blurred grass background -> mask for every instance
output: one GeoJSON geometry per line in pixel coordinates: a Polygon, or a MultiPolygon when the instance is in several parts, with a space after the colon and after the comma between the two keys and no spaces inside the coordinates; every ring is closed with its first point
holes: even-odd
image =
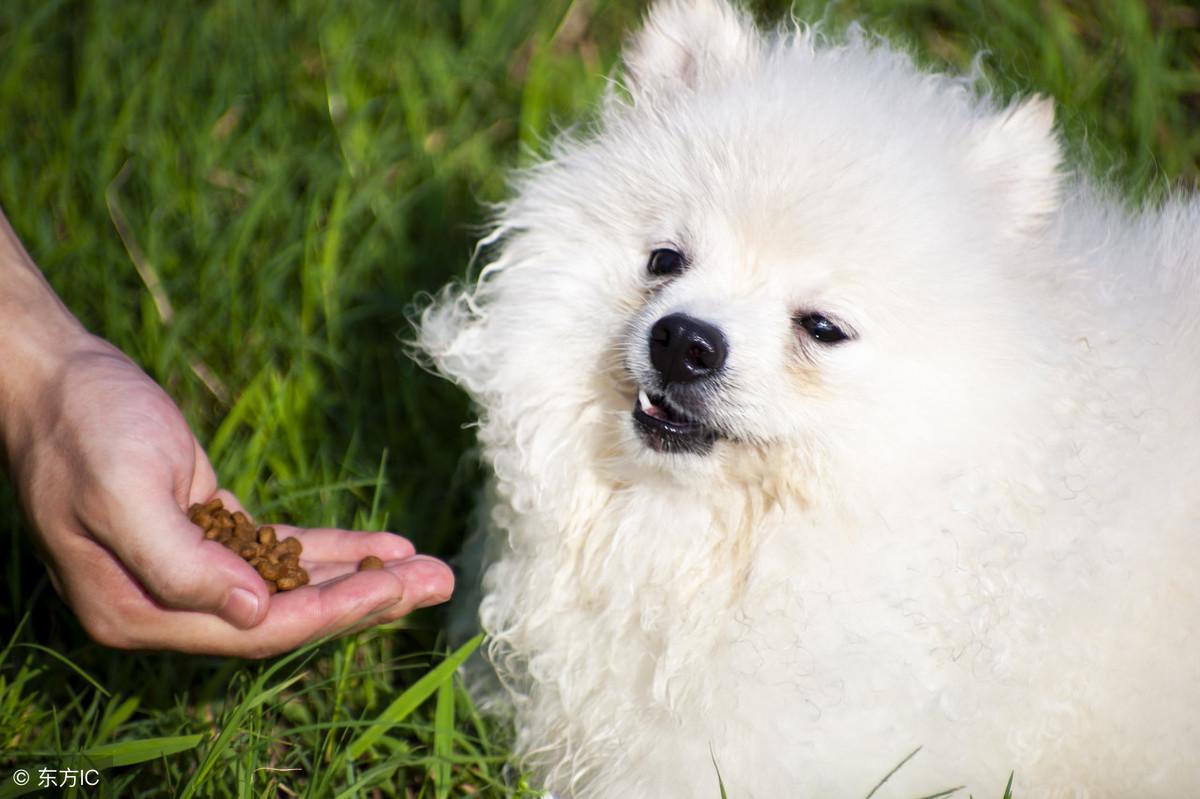
{"type": "MultiPolygon", "coordinates": [[[[84,323],[128,351],[178,401],[227,485],[264,519],[396,530],[434,554],[453,556],[464,534],[481,473],[469,454],[468,408],[458,393],[412,366],[402,354],[406,309],[417,295],[463,275],[488,202],[504,197],[505,171],[530,161],[556,131],[585,115],[612,72],[623,33],[637,22],[642,6],[628,0],[364,0],[357,2],[214,0],[204,4],[6,0],[0,4],[0,204],[55,288],[84,323]]],[[[523,793],[519,771],[506,763],[505,728],[482,720],[446,670],[429,672],[446,651],[438,612],[269,663],[109,651],[91,644],[46,583],[10,493],[0,490],[0,546],[5,584],[0,609],[0,795],[16,765],[64,763],[59,752],[102,751],[109,759],[101,796],[509,796],[523,793]]],[[[856,19],[907,44],[930,65],[965,69],[977,51],[988,50],[984,73],[1003,93],[1037,91],[1054,96],[1072,151],[1135,198],[1154,198],[1200,177],[1200,8],[1179,0],[845,0],[832,4],[754,2],[764,22],[788,12],[838,28],[856,19]]]]}

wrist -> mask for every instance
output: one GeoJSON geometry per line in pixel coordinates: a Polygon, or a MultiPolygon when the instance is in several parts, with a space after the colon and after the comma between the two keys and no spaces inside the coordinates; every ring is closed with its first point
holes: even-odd
{"type": "MultiPolygon", "coordinates": [[[[77,322],[73,324],[42,318],[28,325],[13,325],[11,316],[0,323],[0,361],[5,364],[6,377],[0,382],[0,444],[10,463],[20,450],[36,437],[39,421],[53,411],[55,398],[71,362],[81,354],[100,347],[102,342],[89,334],[77,322]]],[[[0,304],[0,315],[7,312],[0,304]]]]}
{"type": "Polygon", "coordinates": [[[0,382],[0,440],[11,460],[18,442],[30,436],[36,412],[44,403],[47,393],[61,377],[65,365],[75,354],[100,348],[104,344],[87,331],[61,302],[22,247],[0,212],[0,363],[4,363],[5,375],[0,382]]]}

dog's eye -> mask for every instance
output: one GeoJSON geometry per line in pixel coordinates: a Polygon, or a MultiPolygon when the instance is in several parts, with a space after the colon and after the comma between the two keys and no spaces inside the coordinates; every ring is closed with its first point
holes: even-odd
{"type": "Polygon", "coordinates": [[[815,341],[825,344],[836,344],[851,338],[840,327],[821,314],[807,313],[796,317],[796,323],[802,327],[815,341]]]}
{"type": "Polygon", "coordinates": [[[686,260],[683,254],[673,249],[667,248],[661,248],[653,251],[650,255],[647,267],[650,274],[656,276],[667,276],[681,273],[686,265],[686,260]]]}

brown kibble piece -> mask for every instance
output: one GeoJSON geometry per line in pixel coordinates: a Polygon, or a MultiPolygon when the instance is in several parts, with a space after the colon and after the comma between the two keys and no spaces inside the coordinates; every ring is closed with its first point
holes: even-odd
{"type": "Polygon", "coordinates": [[[375,570],[384,569],[384,562],[376,556],[371,555],[362,559],[358,565],[358,571],[375,570]]]}
{"type": "Polygon", "coordinates": [[[273,564],[268,561],[262,560],[256,565],[256,569],[261,577],[265,580],[269,581],[273,581],[278,579],[281,573],[280,567],[276,564],[273,564]]]}
{"type": "Polygon", "coordinates": [[[266,557],[273,562],[298,564],[299,556],[289,547],[285,547],[278,543],[267,551],[266,557]]]}
{"type": "Polygon", "coordinates": [[[195,523],[199,523],[197,520],[198,515],[205,507],[200,503],[194,503],[188,508],[187,513],[188,518],[195,523]]]}
{"type": "Polygon", "coordinates": [[[300,569],[298,563],[286,562],[279,564],[281,572],[284,576],[291,576],[300,569]]]}
{"type": "Polygon", "coordinates": [[[273,548],[278,543],[275,531],[272,526],[264,526],[258,529],[257,536],[258,542],[265,547],[273,548]]]}
{"type": "Polygon", "coordinates": [[[284,553],[298,555],[302,554],[303,548],[301,542],[294,537],[290,536],[279,542],[279,548],[282,548],[284,553]]]}
{"type": "Polygon", "coordinates": [[[223,510],[223,504],[219,497],[214,497],[204,504],[203,508],[211,513],[218,510],[223,510]]]}
{"type": "Polygon", "coordinates": [[[297,577],[290,574],[279,577],[276,582],[279,591],[293,590],[301,586],[301,583],[297,577]]]}

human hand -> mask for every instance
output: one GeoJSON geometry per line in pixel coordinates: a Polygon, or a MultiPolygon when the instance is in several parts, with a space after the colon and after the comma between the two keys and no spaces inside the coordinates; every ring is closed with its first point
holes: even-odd
{"type": "Polygon", "coordinates": [[[310,586],[271,596],[253,568],[218,542],[206,540],[185,514],[190,505],[218,495],[229,510],[242,509],[235,497],[218,489],[215,472],[173,401],[125,355],[105,342],[84,334],[75,338],[55,369],[42,369],[37,379],[6,396],[4,432],[12,475],[40,544],[54,585],[96,641],[123,649],[161,649],[249,657],[267,657],[332,633],[397,619],[416,609],[446,600],[453,589],[453,575],[441,561],[415,554],[409,541],[391,534],[275,526],[280,538],[294,534],[303,544],[302,564],[312,577],[310,586]],[[372,553],[385,561],[386,569],[356,573],[356,562],[372,553]]]}

